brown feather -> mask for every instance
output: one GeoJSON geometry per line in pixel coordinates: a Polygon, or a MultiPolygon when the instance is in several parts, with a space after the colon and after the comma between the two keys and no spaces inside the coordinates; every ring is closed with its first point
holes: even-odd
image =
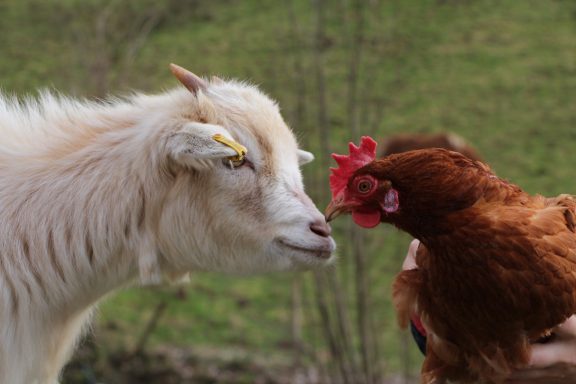
{"type": "Polygon", "coordinates": [[[442,148],[461,153],[465,156],[473,160],[482,160],[478,152],[467,143],[465,139],[453,133],[443,132],[445,133],[407,133],[394,135],[386,137],[382,144],[382,148],[379,153],[381,157],[387,156],[393,154],[405,152],[418,149],[435,148],[442,148]]]}

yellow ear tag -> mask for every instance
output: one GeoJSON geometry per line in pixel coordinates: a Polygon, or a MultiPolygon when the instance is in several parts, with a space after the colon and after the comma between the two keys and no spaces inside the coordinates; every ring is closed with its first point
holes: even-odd
{"type": "Polygon", "coordinates": [[[228,157],[229,160],[238,162],[243,160],[247,152],[246,147],[232,140],[227,139],[227,138],[220,134],[215,134],[212,138],[216,141],[221,143],[231,148],[237,152],[237,155],[235,156],[228,157]]]}

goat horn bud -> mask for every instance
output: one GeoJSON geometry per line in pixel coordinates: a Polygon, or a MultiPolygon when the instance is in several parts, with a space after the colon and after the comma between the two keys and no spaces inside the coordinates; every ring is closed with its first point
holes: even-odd
{"type": "Polygon", "coordinates": [[[199,90],[206,90],[207,86],[206,82],[201,78],[186,69],[175,64],[171,63],[170,65],[170,69],[176,78],[189,90],[196,95],[199,90]]]}

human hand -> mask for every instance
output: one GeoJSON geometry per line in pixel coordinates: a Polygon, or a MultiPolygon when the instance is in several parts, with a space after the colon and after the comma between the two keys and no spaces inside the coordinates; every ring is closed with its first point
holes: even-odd
{"type": "Polygon", "coordinates": [[[576,314],[569,318],[561,325],[554,330],[554,338],[549,342],[545,344],[535,344],[532,346],[531,359],[528,367],[514,372],[506,382],[510,384],[571,384],[576,383],[576,314]]]}

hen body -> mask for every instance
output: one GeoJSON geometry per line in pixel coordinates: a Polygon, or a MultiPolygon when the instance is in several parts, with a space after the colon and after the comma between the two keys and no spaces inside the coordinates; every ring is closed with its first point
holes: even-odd
{"type": "Polygon", "coordinates": [[[549,333],[551,329],[576,312],[576,202],[570,195],[563,195],[553,198],[529,195],[516,186],[496,177],[487,166],[456,153],[440,149],[427,149],[407,152],[374,161],[356,171],[351,178],[347,193],[352,195],[356,179],[368,177],[378,180],[377,190],[360,205],[357,196],[348,198],[356,201],[353,211],[359,218],[378,212],[381,220],[395,225],[421,241],[417,254],[418,269],[400,272],[394,283],[394,300],[401,325],[406,326],[411,316],[419,315],[428,333],[427,351],[422,371],[422,383],[467,382],[502,383],[512,370],[526,364],[529,358],[530,343],[549,333]],[[386,196],[396,196],[397,204],[384,203],[386,196]]]}

